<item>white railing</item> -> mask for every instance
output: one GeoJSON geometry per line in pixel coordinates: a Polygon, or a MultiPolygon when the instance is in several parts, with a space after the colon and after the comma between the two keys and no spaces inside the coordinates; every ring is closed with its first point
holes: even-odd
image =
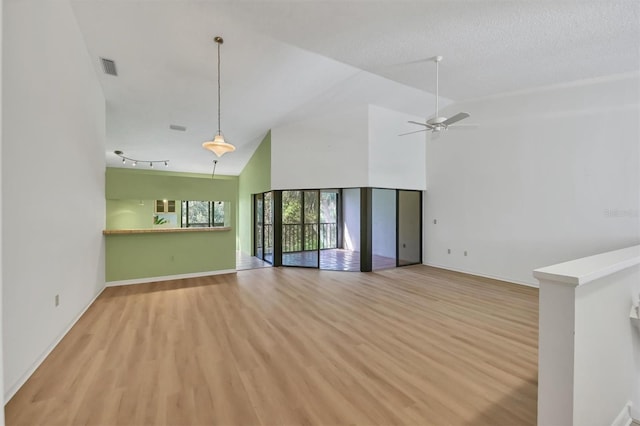
{"type": "Polygon", "coordinates": [[[538,425],[545,426],[629,425],[632,418],[639,418],[640,400],[640,326],[634,318],[632,306],[638,303],[640,288],[640,246],[626,248],[534,270],[534,276],[540,281],[538,404],[538,425]]]}

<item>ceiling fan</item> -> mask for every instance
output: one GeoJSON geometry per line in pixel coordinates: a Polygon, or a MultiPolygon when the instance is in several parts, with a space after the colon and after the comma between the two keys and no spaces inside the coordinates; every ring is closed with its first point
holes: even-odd
{"type": "Polygon", "coordinates": [[[442,56],[436,56],[429,59],[436,63],[436,105],[435,116],[424,123],[413,121],[408,121],[409,123],[424,126],[424,129],[401,134],[398,136],[402,136],[415,133],[429,131],[433,133],[437,133],[441,131],[446,130],[453,124],[471,116],[467,113],[461,112],[448,118],[439,116],[439,64],[443,58],[442,56]]]}

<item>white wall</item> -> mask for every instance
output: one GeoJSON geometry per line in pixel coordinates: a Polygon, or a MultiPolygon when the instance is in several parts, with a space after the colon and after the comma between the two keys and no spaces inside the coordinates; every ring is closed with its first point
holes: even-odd
{"type": "Polygon", "coordinates": [[[407,124],[407,120],[424,121],[424,118],[414,116],[373,105],[369,105],[369,120],[368,125],[369,143],[368,186],[374,187],[425,190],[426,186],[425,153],[426,133],[422,132],[403,136],[399,136],[399,134],[421,129],[416,125],[407,124]]]}
{"type": "Polygon", "coordinates": [[[396,191],[394,190],[373,188],[372,193],[372,254],[396,259],[396,191]]]}
{"type": "Polygon", "coordinates": [[[344,227],[343,232],[343,248],[345,249],[360,252],[360,188],[345,188],[342,193],[343,195],[342,203],[344,227]]]}
{"type": "Polygon", "coordinates": [[[427,141],[427,183],[425,222],[426,247],[424,263],[534,285],[531,270],[541,266],[636,244],[640,241],[639,200],[640,189],[639,126],[639,74],[634,74],[555,87],[529,92],[460,103],[448,108],[447,113],[470,112],[469,123],[476,123],[481,127],[471,131],[449,131],[438,139],[427,141]]]}
{"type": "Polygon", "coordinates": [[[3,325],[5,400],[12,396],[52,347],[104,286],[104,254],[102,232],[105,221],[104,180],[105,168],[105,101],[91,62],[99,59],[89,57],[69,2],[64,0],[46,1],[4,1],[3,103],[2,166],[2,238],[3,325]],[[60,306],[54,307],[54,296],[60,294],[60,306]]]}
{"type": "Polygon", "coordinates": [[[368,174],[367,124],[368,112],[366,105],[345,110],[339,110],[283,126],[273,128],[271,132],[271,144],[272,152],[271,179],[272,189],[302,189],[354,187],[367,186],[368,174]]]}
{"type": "Polygon", "coordinates": [[[425,156],[425,132],[400,137],[399,134],[420,129],[407,123],[408,120],[425,120],[419,117],[373,105],[362,103],[358,106],[350,106],[345,109],[333,109],[310,118],[272,128],[272,189],[303,189],[359,187],[375,187],[425,190],[426,185],[425,156]]]}
{"type": "Polygon", "coordinates": [[[640,289],[640,267],[634,267],[576,288],[575,315],[574,407],[574,424],[582,426],[610,425],[632,398],[637,383],[639,372],[634,355],[640,360],[640,346],[637,331],[633,329],[629,316],[630,308],[640,289]]]}
{"type": "Polygon", "coordinates": [[[630,408],[639,419],[640,393],[640,322],[632,306],[637,305],[640,288],[640,245],[573,260],[538,269],[533,273],[540,281],[540,310],[538,388],[538,422],[539,426],[572,425],[578,426],[615,425],[630,425],[630,408]]]}

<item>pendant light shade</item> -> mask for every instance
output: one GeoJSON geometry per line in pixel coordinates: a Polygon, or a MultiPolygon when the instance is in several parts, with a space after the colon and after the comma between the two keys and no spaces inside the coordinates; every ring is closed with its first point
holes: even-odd
{"type": "Polygon", "coordinates": [[[222,134],[217,134],[212,141],[207,141],[202,144],[204,148],[213,152],[219,157],[228,152],[233,152],[236,148],[231,144],[226,142],[222,134]]]}
{"type": "Polygon", "coordinates": [[[224,137],[221,131],[221,111],[220,104],[221,106],[220,73],[220,47],[224,40],[218,36],[213,39],[217,43],[218,53],[217,57],[218,61],[218,100],[218,130],[213,140],[206,141],[202,144],[203,148],[211,151],[216,154],[217,157],[220,157],[226,153],[235,151],[235,146],[225,141],[224,137]]]}

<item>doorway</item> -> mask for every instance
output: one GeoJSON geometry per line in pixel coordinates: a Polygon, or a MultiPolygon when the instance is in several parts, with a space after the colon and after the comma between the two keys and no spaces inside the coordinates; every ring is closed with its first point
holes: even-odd
{"type": "Polygon", "coordinates": [[[263,193],[254,195],[254,255],[259,259],[273,265],[274,244],[273,246],[274,230],[273,226],[274,220],[273,197],[273,193],[270,191],[263,193]]]}
{"type": "Polygon", "coordinates": [[[339,229],[340,215],[339,211],[340,195],[340,190],[322,189],[324,190],[294,190],[282,191],[282,265],[326,269],[334,269],[341,233],[339,229]]]}

